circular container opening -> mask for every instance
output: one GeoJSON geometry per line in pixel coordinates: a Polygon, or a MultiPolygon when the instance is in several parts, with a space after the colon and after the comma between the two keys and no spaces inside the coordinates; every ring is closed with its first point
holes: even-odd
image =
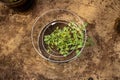
{"type": "Polygon", "coordinates": [[[52,53],[51,54],[46,52],[47,48],[47,45],[43,45],[45,44],[44,40],[44,36],[50,34],[55,30],[56,26],[60,26],[58,27],[62,29],[64,25],[65,26],[69,24],[68,23],[73,21],[78,25],[83,25],[85,21],[73,12],[69,11],[70,10],[60,9],[51,9],[53,10],[49,10],[45,12],[38,17],[35,22],[32,28],[31,35],[32,43],[34,48],[39,55],[45,59],[52,62],[62,63],[63,62],[67,62],[77,58],[81,53],[84,48],[86,41],[87,37],[86,36],[86,29],[83,31],[84,35],[83,34],[84,38],[83,43],[82,49],[81,47],[78,51],[78,54],[75,54],[77,53],[73,50],[69,51],[69,54],[66,56],[61,55],[56,49],[52,48],[50,49],[52,49],[52,53]]]}
{"type": "MultiPolygon", "coordinates": [[[[64,27],[67,27],[69,22],[61,20],[57,20],[52,22],[51,22],[45,26],[45,27],[41,33],[40,32],[39,38],[39,47],[41,47],[45,50],[46,54],[50,54],[56,57],[65,57],[61,54],[60,54],[59,50],[56,49],[57,46],[53,47],[55,48],[50,47],[50,48],[52,52],[50,53],[47,52],[48,47],[49,46],[45,44],[44,40],[44,36],[49,35],[58,27],[60,27],[58,28],[62,30],[64,27]],[[42,43],[41,45],[40,43],[41,41],[42,43]],[[41,37],[40,38],[40,36],[41,36],[41,37]]],[[[73,52],[75,50],[70,50],[68,54],[67,55],[67,56],[73,52]]]]}

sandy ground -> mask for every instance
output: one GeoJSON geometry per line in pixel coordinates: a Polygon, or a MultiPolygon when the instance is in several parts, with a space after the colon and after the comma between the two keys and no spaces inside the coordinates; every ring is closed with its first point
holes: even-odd
{"type": "Polygon", "coordinates": [[[117,31],[115,25],[115,20],[116,22],[119,17],[120,19],[120,0],[37,0],[36,3],[33,8],[28,11],[24,12],[21,12],[15,11],[0,3],[0,80],[88,80],[89,77],[91,77],[95,80],[120,80],[120,33],[117,33],[117,31]],[[43,13],[43,12],[54,8],[60,8],[67,9],[73,11],[83,18],[87,20],[87,22],[91,24],[92,25],[87,28],[87,32],[89,36],[93,38],[95,45],[90,47],[86,47],[80,57],[73,61],[68,63],[58,64],[49,62],[45,60],[38,55],[34,49],[32,45],[30,36],[31,32],[31,29],[36,17],[37,17],[43,13]]]}

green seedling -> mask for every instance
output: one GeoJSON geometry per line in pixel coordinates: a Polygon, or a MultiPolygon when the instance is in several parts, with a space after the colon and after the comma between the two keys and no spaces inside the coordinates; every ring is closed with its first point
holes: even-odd
{"type": "Polygon", "coordinates": [[[48,50],[49,53],[52,52],[52,49],[56,49],[61,55],[66,56],[72,51],[75,51],[78,56],[80,53],[79,49],[80,49],[82,48],[84,43],[85,37],[84,31],[86,26],[87,26],[87,23],[84,23],[84,24],[80,26],[73,22],[71,22],[66,26],[64,26],[61,30],[58,25],[58,27],[56,27],[56,28],[51,34],[47,35],[44,36],[44,40],[45,44],[47,44],[48,47],[49,45],[48,50]]]}

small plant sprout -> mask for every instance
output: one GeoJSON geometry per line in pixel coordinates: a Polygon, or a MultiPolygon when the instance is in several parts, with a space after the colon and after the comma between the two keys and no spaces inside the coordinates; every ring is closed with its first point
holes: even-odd
{"type": "Polygon", "coordinates": [[[62,55],[66,57],[71,51],[75,52],[77,56],[78,55],[80,54],[80,50],[83,46],[84,44],[85,36],[84,32],[87,25],[87,23],[85,23],[80,26],[78,25],[74,22],[70,22],[69,24],[68,22],[68,25],[63,27],[62,29],[60,28],[58,27],[60,26],[56,27],[56,28],[51,34],[47,35],[44,36],[44,41],[47,46],[49,46],[47,51],[49,52],[47,53],[51,53],[53,49],[55,49],[62,55]]]}

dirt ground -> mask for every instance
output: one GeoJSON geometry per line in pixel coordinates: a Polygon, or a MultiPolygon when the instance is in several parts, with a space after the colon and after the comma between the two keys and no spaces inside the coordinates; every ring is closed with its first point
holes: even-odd
{"type": "Polygon", "coordinates": [[[95,80],[120,80],[120,34],[115,25],[116,21],[120,18],[120,0],[36,0],[36,4],[34,4],[33,8],[25,12],[19,12],[9,8],[2,3],[0,3],[0,80],[87,80],[91,77],[95,80]],[[95,45],[90,47],[86,47],[80,57],[75,60],[71,62],[61,64],[53,63],[47,61],[42,58],[37,54],[32,45],[30,36],[31,34],[31,29],[34,22],[36,18],[44,12],[48,10],[54,8],[58,8],[67,9],[73,11],[83,18],[87,20],[87,22],[91,24],[87,29],[87,34],[91,37],[93,38],[95,45]]]}

